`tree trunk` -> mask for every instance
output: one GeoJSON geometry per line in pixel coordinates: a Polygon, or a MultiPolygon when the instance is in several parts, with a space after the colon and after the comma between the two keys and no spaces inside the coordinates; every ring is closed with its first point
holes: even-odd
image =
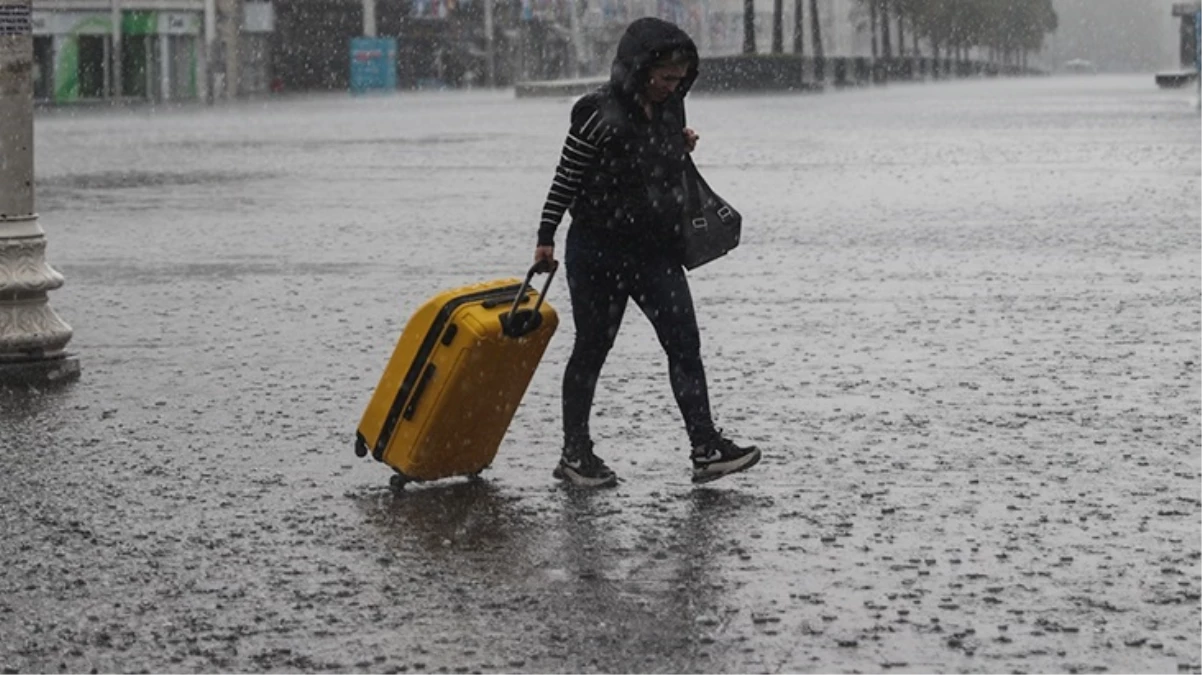
{"type": "Polygon", "coordinates": [[[921,57],[919,32],[916,24],[914,20],[912,20],[911,27],[912,29],[913,55],[917,57],[921,57]]]}
{"type": "Polygon", "coordinates": [[[772,54],[783,54],[783,0],[774,0],[773,13],[772,54]]]}
{"type": "Polygon", "coordinates": [[[889,0],[881,0],[881,5],[882,47],[882,54],[887,59],[892,57],[892,50],[890,20],[891,22],[889,0]]]}
{"type": "Polygon", "coordinates": [[[818,81],[823,82],[825,75],[824,50],[821,35],[821,28],[817,0],[810,0],[810,14],[813,51],[815,60],[815,74],[818,81]]]}
{"type": "Polygon", "coordinates": [[[898,56],[906,56],[905,43],[905,31],[904,27],[905,23],[905,16],[899,16],[897,22],[898,44],[898,56]]]}
{"type": "Polygon", "coordinates": [[[743,53],[748,54],[754,54],[757,50],[756,46],[755,23],[755,4],[754,0],[744,0],[744,34],[743,53]]]}
{"type": "Polygon", "coordinates": [[[878,24],[878,0],[869,0],[870,18],[871,54],[874,60],[879,57],[878,40],[879,33],[878,24]]]}
{"type": "Polygon", "coordinates": [[[803,0],[795,0],[794,7],[795,14],[794,19],[793,48],[793,52],[800,56],[804,55],[804,28],[803,5],[803,0]]]}

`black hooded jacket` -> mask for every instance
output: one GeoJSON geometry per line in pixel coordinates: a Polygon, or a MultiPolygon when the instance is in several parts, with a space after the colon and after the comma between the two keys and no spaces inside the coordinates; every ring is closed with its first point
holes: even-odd
{"type": "Polygon", "coordinates": [[[643,18],[631,23],[619,43],[608,84],[579,100],[572,110],[571,127],[541,221],[538,240],[540,245],[553,245],[554,233],[569,207],[575,227],[586,227],[601,240],[629,250],[661,249],[675,245],[675,234],[681,215],[683,199],[682,179],[687,153],[683,131],[686,122],[684,99],[697,76],[699,59],[695,45],[688,35],[675,25],[655,18],[643,18]],[[654,105],[650,120],[636,99],[647,83],[650,66],[677,51],[685,53],[689,61],[686,75],[668,101],[654,105]]]}

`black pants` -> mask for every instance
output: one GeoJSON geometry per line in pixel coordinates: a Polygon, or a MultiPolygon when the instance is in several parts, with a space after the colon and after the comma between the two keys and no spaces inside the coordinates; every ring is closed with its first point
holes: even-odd
{"type": "Polygon", "coordinates": [[[567,237],[565,261],[575,327],[575,342],[565,373],[563,385],[563,413],[566,444],[570,447],[589,441],[589,416],[599,375],[619,329],[629,300],[633,299],[651,322],[668,359],[671,385],[691,441],[695,446],[714,434],[705,375],[700,353],[700,339],[691,295],[683,267],[665,252],[631,252],[607,243],[584,227],[572,226],[567,237]]]}

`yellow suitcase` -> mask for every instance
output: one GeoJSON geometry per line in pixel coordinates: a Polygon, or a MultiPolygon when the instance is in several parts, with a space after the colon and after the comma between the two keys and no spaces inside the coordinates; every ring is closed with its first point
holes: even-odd
{"type": "Polygon", "coordinates": [[[555,270],[554,265],[535,265],[523,280],[505,279],[477,284],[441,293],[422,305],[408,322],[358,426],[355,449],[360,458],[368,454],[394,468],[393,485],[398,488],[411,481],[427,481],[457,475],[476,475],[491,464],[532,376],[558,324],[557,312],[544,299],[555,270]],[[541,293],[531,288],[530,281],[541,271],[548,275],[541,293]]]}

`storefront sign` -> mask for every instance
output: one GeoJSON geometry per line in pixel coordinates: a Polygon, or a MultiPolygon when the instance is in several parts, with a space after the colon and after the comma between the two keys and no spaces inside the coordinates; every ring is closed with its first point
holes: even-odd
{"type": "Polygon", "coordinates": [[[562,20],[567,13],[563,0],[521,0],[519,7],[519,18],[523,21],[555,21],[562,20]]]}
{"type": "MultiPolygon", "coordinates": [[[[40,11],[32,12],[32,26],[34,35],[107,35],[112,33],[111,15],[106,12],[40,11]]],[[[159,34],[182,35],[196,35],[200,34],[201,16],[200,12],[175,12],[125,11],[122,17],[122,32],[126,35],[146,35],[159,34]]]]}
{"type": "Polygon", "coordinates": [[[350,88],[353,93],[361,93],[369,91],[396,91],[396,38],[353,38],[350,45],[351,68],[350,77],[350,88]]]}
{"type": "Polygon", "coordinates": [[[30,4],[9,5],[0,4],[0,36],[21,35],[27,35],[32,32],[31,13],[30,4]]]}
{"type": "Polygon", "coordinates": [[[35,11],[33,15],[34,33],[38,35],[107,35],[112,33],[110,14],[101,12],[81,12],[65,11],[61,12],[41,11],[35,11]]]}
{"type": "Polygon", "coordinates": [[[416,18],[423,18],[446,19],[455,8],[456,4],[456,0],[414,0],[411,4],[411,15],[416,18]]]}
{"type": "Polygon", "coordinates": [[[200,21],[201,15],[197,13],[177,12],[159,12],[157,16],[157,33],[163,35],[194,35],[199,34],[200,21]]]}
{"type": "Polygon", "coordinates": [[[243,31],[250,33],[269,33],[274,31],[274,5],[270,2],[261,2],[256,1],[243,3],[243,31]]]}
{"type": "Polygon", "coordinates": [[[62,11],[64,12],[36,11],[32,13],[34,35],[104,35],[111,34],[111,19],[108,13],[80,12],[62,11]]]}

